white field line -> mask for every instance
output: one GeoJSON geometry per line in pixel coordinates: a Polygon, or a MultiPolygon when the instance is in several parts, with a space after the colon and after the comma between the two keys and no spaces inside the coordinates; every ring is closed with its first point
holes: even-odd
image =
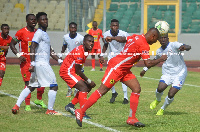
{"type": "MultiPolygon", "coordinates": [[[[82,121],[88,124],[90,124],[100,128],[102,128],[109,131],[116,132],[121,132],[115,129],[113,129],[109,127],[107,127],[103,125],[89,121],[85,119],[82,120],[82,121]]],[[[15,96],[8,93],[3,93],[5,92],[0,91],[1,94],[6,95],[13,98],[17,99],[19,98],[15,96]]],[[[74,118],[75,120],[75,116],[69,115],[59,111],[56,112],[58,112],[62,114],[62,115],[67,117],[74,118]]],[[[35,103],[31,101],[30,102],[31,104],[36,106],[40,108],[42,107],[38,105],[35,105],[35,103]]]]}
{"type": "MultiPolygon", "coordinates": [[[[145,77],[143,76],[142,78],[153,80],[157,80],[156,81],[161,79],[149,78],[151,77],[145,77]]],[[[184,85],[194,87],[200,87],[200,86],[196,85],[188,84],[185,83],[184,85]]],[[[137,76],[135,77],[139,77],[141,76],[137,76]]]]}

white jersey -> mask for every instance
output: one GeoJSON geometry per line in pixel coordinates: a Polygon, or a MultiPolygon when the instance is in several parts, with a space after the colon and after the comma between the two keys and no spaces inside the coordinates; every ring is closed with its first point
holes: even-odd
{"type": "Polygon", "coordinates": [[[67,45],[68,52],[70,52],[75,48],[83,44],[83,41],[84,37],[80,34],[78,32],[75,38],[70,38],[69,34],[64,35],[63,40],[64,38],[63,45],[67,45]]]}
{"type": "Polygon", "coordinates": [[[182,55],[180,50],[179,49],[180,46],[184,44],[177,42],[169,42],[169,43],[166,48],[166,49],[163,50],[161,47],[156,51],[156,55],[155,59],[157,59],[163,55],[164,54],[168,55],[167,56],[167,60],[163,63],[162,68],[162,74],[165,75],[169,75],[173,76],[177,75],[183,70],[187,71],[187,67],[186,66],[182,55]]]}
{"type": "MultiPolygon", "coordinates": [[[[125,45],[125,43],[120,43],[115,40],[113,40],[108,44],[109,46],[109,50],[108,61],[112,58],[116,56],[116,55],[122,51],[125,45]]],[[[127,32],[120,30],[118,30],[118,32],[117,36],[120,36],[125,37],[130,36],[127,32]]],[[[113,36],[111,34],[111,30],[106,31],[103,35],[105,39],[107,36],[113,36]]]]}
{"type": "Polygon", "coordinates": [[[37,43],[39,45],[36,48],[35,56],[35,60],[36,62],[40,61],[41,62],[45,62],[49,63],[50,57],[50,39],[47,33],[43,31],[40,29],[38,29],[35,33],[33,38],[32,41],[37,43]]]}

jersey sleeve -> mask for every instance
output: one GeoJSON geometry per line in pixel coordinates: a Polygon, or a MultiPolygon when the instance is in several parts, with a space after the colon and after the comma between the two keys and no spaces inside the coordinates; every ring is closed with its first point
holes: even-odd
{"type": "Polygon", "coordinates": [[[140,48],[141,56],[143,60],[146,60],[150,58],[149,52],[150,48],[148,45],[142,45],[140,48]]]}
{"type": "Polygon", "coordinates": [[[81,66],[84,62],[85,64],[85,58],[84,60],[85,57],[83,52],[76,52],[77,54],[75,56],[75,64],[80,64],[81,66]]]}
{"type": "Polygon", "coordinates": [[[42,32],[41,32],[38,30],[37,30],[34,35],[33,40],[32,38],[32,42],[34,42],[38,44],[39,44],[42,39],[42,32]]]}
{"type": "Polygon", "coordinates": [[[175,42],[174,41],[173,46],[175,49],[179,49],[180,47],[181,45],[182,47],[183,43],[175,42]]]}
{"type": "Polygon", "coordinates": [[[103,38],[104,38],[103,33],[102,35],[102,30],[100,28],[100,37],[103,38]]]}
{"type": "Polygon", "coordinates": [[[67,41],[66,40],[64,35],[63,40],[63,45],[68,45],[67,41]]]}
{"type": "Polygon", "coordinates": [[[16,41],[20,41],[21,40],[22,32],[20,30],[16,32],[18,33],[15,34],[15,37],[12,38],[16,41]]]}

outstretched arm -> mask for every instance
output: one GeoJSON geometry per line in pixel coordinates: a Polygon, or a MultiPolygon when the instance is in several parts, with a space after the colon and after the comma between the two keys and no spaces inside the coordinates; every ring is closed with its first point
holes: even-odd
{"type": "Polygon", "coordinates": [[[58,57],[55,53],[53,48],[51,46],[50,48],[50,55],[54,60],[58,61],[59,65],[60,64],[64,61],[58,57]]]}
{"type": "Polygon", "coordinates": [[[191,46],[185,44],[179,47],[180,52],[181,51],[185,51],[183,50],[189,51],[191,48],[191,46]]]}
{"type": "Polygon", "coordinates": [[[114,36],[116,37],[106,37],[106,41],[109,42],[113,41],[111,40],[116,40],[118,42],[122,43],[126,43],[127,39],[126,41],[126,37],[118,36],[114,36]]]}

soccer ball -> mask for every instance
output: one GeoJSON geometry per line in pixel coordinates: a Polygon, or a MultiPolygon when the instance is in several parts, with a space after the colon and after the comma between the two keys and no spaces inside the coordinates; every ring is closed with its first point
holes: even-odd
{"type": "Polygon", "coordinates": [[[165,21],[158,21],[155,25],[155,29],[156,27],[159,31],[161,35],[162,36],[168,33],[169,29],[169,24],[165,21]]]}

